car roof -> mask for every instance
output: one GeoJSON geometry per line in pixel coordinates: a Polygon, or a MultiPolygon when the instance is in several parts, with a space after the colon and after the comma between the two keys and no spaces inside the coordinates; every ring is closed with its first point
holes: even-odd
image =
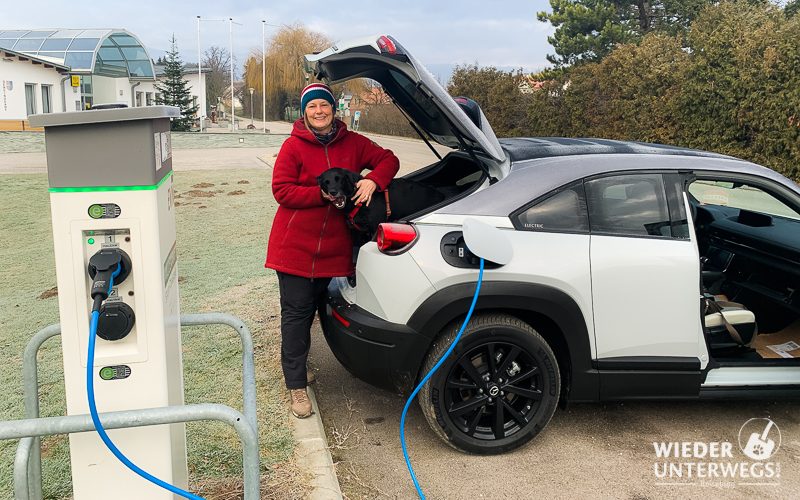
{"type": "Polygon", "coordinates": [[[538,137],[525,137],[523,138],[505,138],[500,140],[501,145],[509,155],[512,162],[517,162],[531,159],[564,156],[596,154],[650,154],[694,156],[739,160],[736,158],[712,152],[662,144],[592,138],[538,137]]]}
{"type": "Polygon", "coordinates": [[[599,139],[543,138],[515,138],[499,140],[512,161],[510,174],[499,182],[439,209],[436,213],[472,215],[505,216],[522,206],[560,187],[584,178],[598,175],[650,170],[665,170],[703,172],[708,171],[753,175],[776,182],[799,194],[800,190],[796,184],[771,169],[740,159],[716,153],[664,145],[599,139]]]}

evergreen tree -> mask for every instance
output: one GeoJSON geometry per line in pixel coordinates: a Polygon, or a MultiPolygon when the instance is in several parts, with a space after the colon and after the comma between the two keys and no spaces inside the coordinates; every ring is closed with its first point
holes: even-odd
{"type": "Polygon", "coordinates": [[[167,54],[163,80],[155,85],[159,94],[156,100],[157,104],[175,106],[181,109],[181,117],[173,119],[171,123],[171,131],[189,131],[193,120],[193,115],[197,112],[198,106],[193,105],[188,85],[188,81],[183,78],[183,63],[179,54],[176,41],[173,34],[171,41],[171,49],[167,54]]]}
{"type": "Polygon", "coordinates": [[[630,43],[637,43],[647,34],[652,32],[665,33],[671,35],[684,34],[693,20],[704,7],[715,3],[715,0],[550,0],[552,12],[540,12],[536,15],[539,21],[550,23],[556,29],[553,35],[548,37],[548,42],[554,47],[556,54],[547,55],[548,61],[559,67],[600,60],[611,52],[617,44],[630,43]]]}
{"type": "Polygon", "coordinates": [[[784,8],[784,12],[787,18],[790,18],[800,13],[800,0],[791,0],[787,2],[784,8]]]}

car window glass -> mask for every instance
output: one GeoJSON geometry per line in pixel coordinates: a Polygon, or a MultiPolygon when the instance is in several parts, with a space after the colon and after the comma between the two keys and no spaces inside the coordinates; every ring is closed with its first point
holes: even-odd
{"type": "Polygon", "coordinates": [[[566,231],[585,232],[589,230],[586,205],[583,193],[582,185],[575,185],[553,195],[537,203],[525,211],[519,214],[517,218],[518,225],[524,230],[541,231],[566,231]]]}
{"type": "Polygon", "coordinates": [[[689,185],[689,192],[702,204],[727,206],[744,210],[800,220],[800,214],[796,211],[769,193],[757,187],[737,182],[702,180],[698,180],[689,185]]]}
{"type": "Polygon", "coordinates": [[[664,176],[666,184],[668,201],[671,213],[672,237],[682,239],[689,239],[690,235],[688,219],[686,211],[684,192],[685,179],[679,175],[675,174],[668,174],[664,176]]]}
{"type": "Polygon", "coordinates": [[[662,236],[669,237],[672,233],[663,180],[661,174],[636,174],[600,178],[585,182],[588,203],[591,232],[625,235],[648,236],[662,236]]]}
{"type": "Polygon", "coordinates": [[[431,100],[424,95],[417,85],[404,74],[401,72],[393,70],[389,70],[388,74],[400,88],[402,88],[419,109],[423,110],[430,118],[435,119],[439,118],[439,112],[432,104],[431,100]]]}

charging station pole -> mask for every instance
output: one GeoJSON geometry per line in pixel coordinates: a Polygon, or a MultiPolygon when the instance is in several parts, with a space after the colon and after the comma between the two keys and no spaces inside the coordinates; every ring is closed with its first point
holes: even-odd
{"type": "MultiPolygon", "coordinates": [[[[86,373],[92,278],[87,270],[90,257],[105,249],[121,250],[129,259],[127,279],[115,285],[101,310],[94,364],[94,383],[98,412],[105,412],[182,405],[184,395],[176,261],[174,199],[170,129],[170,118],[180,116],[178,108],[166,106],[108,109],[30,116],[31,125],[45,129],[54,246],[68,415],[88,414],[86,373]]],[[[112,455],[94,432],[69,435],[74,499],[172,499],[173,494],[148,482],[130,471],[112,455]]],[[[180,488],[186,489],[188,480],[184,423],[113,430],[108,434],[125,455],[148,472],[180,488]]]]}

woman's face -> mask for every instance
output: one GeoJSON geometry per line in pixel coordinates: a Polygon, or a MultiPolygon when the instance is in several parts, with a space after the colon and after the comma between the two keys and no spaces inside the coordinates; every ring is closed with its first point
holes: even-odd
{"type": "Polygon", "coordinates": [[[306,112],[306,118],[311,127],[316,131],[322,133],[326,133],[331,129],[333,121],[333,107],[326,99],[314,99],[307,104],[305,114],[306,112]]]}

